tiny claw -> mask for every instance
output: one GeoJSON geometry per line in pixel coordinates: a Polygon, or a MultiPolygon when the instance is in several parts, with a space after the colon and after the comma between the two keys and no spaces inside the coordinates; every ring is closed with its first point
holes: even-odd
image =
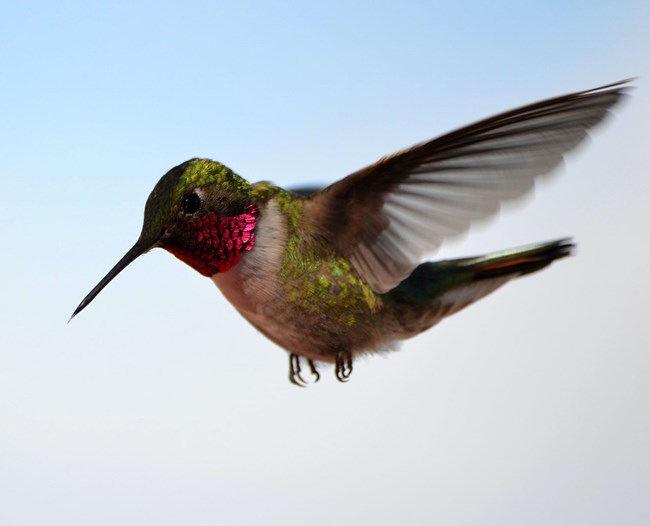
{"type": "Polygon", "coordinates": [[[294,378],[296,377],[291,376],[291,374],[290,373],[289,378],[290,382],[294,385],[301,388],[306,388],[306,385],[301,383],[294,378]]]}
{"type": "Polygon", "coordinates": [[[295,354],[291,353],[289,358],[290,362],[289,379],[291,383],[299,387],[303,388],[307,386],[307,382],[302,378],[301,374],[300,360],[300,356],[295,354]]]}
{"type": "Polygon", "coordinates": [[[348,351],[339,351],[336,358],[335,374],[337,378],[340,382],[344,383],[348,381],[353,369],[352,362],[352,354],[348,351]]]}
{"type": "Polygon", "coordinates": [[[314,363],[311,359],[307,359],[309,365],[312,376],[314,376],[314,383],[317,383],[320,379],[320,375],[318,372],[314,363]]]}

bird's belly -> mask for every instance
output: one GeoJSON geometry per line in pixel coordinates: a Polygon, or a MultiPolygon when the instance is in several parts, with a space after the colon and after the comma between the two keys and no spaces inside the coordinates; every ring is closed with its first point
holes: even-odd
{"type": "Polygon", "coordinates": [[[230,271],[225,273],[215,275],[211,278],[227,299],[246,320],[273,342],[290,352],[302,355],[313,359],[325,361],[334,361],[337,352],[332,349],[334,346],[314,337],[305,325],[305,319],[292,312],[291,306],[282,303],[280,291],[272,290],[272,286],[265,280],[243,280],[237,272],[230,271]]]}
{"type": "Polygon", "coordinates": [[[364,323],[350,324],[347,316],[336,315],[326,310],[315,312],[304,309],[300,304],[284,300],[284,291],[279,287],[274,287],[268,280],[256,279],[243,280],[237,272],[232,270],[222,274],[216,274],[211,278],[227,299],[240,313],[246,320],[273,342],[290,352],[316,360],[334,362],[338,353],[344,350],[352,352],[370,352],[386,344],[373,327],[374,324],[364,323]]]}

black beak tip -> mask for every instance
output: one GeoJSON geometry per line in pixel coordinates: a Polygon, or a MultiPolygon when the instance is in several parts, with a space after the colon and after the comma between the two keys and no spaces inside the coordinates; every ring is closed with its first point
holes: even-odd
{"type": "Polygon", "coordinates": [[[67,323],[69,324],[72,319],[83,310],[85,309],[85,308],[92,300],[99,291],[95,292],[95,290],[93,290],[90,294],[83,299],[74,311],[70,317],[67,323]]]}
{"type": "Polygon", "coordinates": [[[83,307],[81,303],[75,310],[70,317],[67,323],[69,324],[76,315],[82,310],[83,310],[84,306],[83,307]]]}
{"type": "Polygon", "coordinates": [[[68,321],[68,323],[89,304],[90,304],[103,288],[129,264],[139,256],[149,249],[138,242],[137,242],[108,273],[90,292],[81,302],[75,310],[68,321]]]}

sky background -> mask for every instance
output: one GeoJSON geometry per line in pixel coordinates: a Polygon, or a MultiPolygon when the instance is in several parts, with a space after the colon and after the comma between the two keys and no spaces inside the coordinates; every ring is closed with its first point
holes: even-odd
{"type": "Polygon", "coordinates": [[[0,307],[0,522],[3,526],[153,524],[338,525],[644,525],[650,523],[650,329],[649,226],[650,222],[650,5],[647,1],[443,2],[129,2],[15,2],[4,6],[0,24],[0,212],[3,282],[0,307]],[[534,195],[445,247],[436,257],[463,256],[566,236],[578,240],[577,256],[511,284],[403,346],[399,353],[357,361],[351,382],[341,386],[327,370],[318,385],[299,390],[287,381],[288,356],[241,319],[209,281],[162,250],[154,251],[129,266],[73,323],[65,324],[77,304],[133,243],[140,232],[144,203],[155,182],[170,168],[193,156],[216,158],[250,180],[269,180],[288,186],[308,182],[332,182],[386,154],[492,114],[547,97],[608,83],[636,75],[634,95],[557,176],[539,185],[534,195]]]}

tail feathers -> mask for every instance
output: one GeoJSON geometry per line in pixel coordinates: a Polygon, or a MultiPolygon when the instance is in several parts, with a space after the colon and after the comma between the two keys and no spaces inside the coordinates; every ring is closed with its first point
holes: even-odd
{"type": "Polygon", "coordinates": [[[474,280],[480,280],[508,276],[514,277],[531,273],[543,269],[554,261],[570,255],[575,246],[570,239],[562,239],[556,241],[533,245],[491,254],[481,257],[456,260],[456,262],[473,270],[474,280]]]}
{"type": "Polygon", "coordinates": [[[484,297],[514,278],[543,269],[554,261],[570,255],[575,245],[568,238],[554,241],[492,253],[484,256],[425,263],[418,266],[409,277],[384,296],[386,302],[394,308],[404,327],[414,333],[426,329],[441,319],[458,311],[484,297]]]}

